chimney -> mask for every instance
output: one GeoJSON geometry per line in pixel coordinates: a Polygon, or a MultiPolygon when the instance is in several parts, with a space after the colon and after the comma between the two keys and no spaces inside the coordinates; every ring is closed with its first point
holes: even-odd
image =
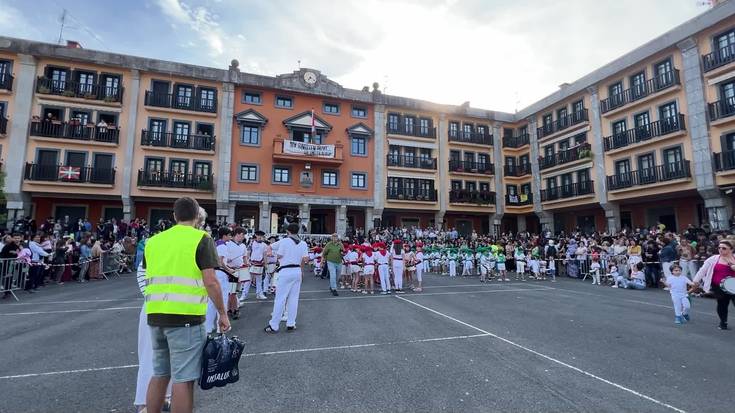
{"type": "Polygon", "coordinates": [[[559,87],[560,89],[564,89],[568,87],[569,85],[570,87],[570,83],[565,82],[559,85],[559,87]]]}
{"type": "Polygon", "coordinates": [[[66,43],[66,47],[69,48],[75,48],[82,49],[82,45],[78,42],[73,40],[67,40],[66,43]]]}

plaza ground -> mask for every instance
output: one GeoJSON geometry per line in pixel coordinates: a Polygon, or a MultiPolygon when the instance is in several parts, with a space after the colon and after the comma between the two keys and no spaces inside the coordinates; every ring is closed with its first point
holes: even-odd
{"type": "MultiPolygon", "coordinates": [[[[668,294],[660,290],[633,291],[594,286],[574,280],[480,284],[474,279],[427,276],[425,293],[396,296],[367,296],[344,293],[335,298],[328,294],[326,281],[307,276],[303,284],[297,331],[270,336],[262,332],[273,303],[250,301],[244,306],[244,317],[233,322],[233,333],[246,340],[245,354],[240,363],[242,379],[237,384],[196,394],[197,412],[352,412],[435,411],[612,412],[732,412],[735,331],[717,331],[713,299],[694,299],[692,323],[676,327],[668,294]]],[[[82,285],[46,286],[36,295],[20,294],[21,302],[0,302],[0,334],[2,346],[0,412],[131,412],[135,388],[137,327],[141,298],[132,274],[117,279],[82,285]]]]}

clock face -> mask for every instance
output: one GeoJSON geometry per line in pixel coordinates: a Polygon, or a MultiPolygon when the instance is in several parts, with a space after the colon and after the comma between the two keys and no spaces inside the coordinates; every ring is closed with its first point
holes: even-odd
{"type": "Polygon", "coordinates": [[[306,72],[305,72],[303,76],[306,83],[310,85],[314,85],[315,84],[317,80],[317,76],[314,72],[308,71],[306,72]]]}

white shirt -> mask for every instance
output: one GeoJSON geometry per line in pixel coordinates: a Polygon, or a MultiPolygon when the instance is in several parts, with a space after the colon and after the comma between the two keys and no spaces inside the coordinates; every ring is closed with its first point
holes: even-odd
{"type": "MultiPolygon", "coordinates": [[[[221,243],[216,246],[217,257],[223,257],[222,262],[226,263],[227,265],[228,255],[228,247],[226,243],[221,243]]],[[[218,270],[215,272],[220,276],[225,276],[227,275],[223,272],[218,270]]]]}
{"type": "Polygon", "coordinates": [[[694,285],[687,277],[679,275],[680,276],[670,276],[666,278],[666,283],[670,285],[670,292],[673,296],[674,294],[681,295],[687,295],[687,285],[694,285]]]}
{"type": "Polygon", "coordinates": [[[388,264],[389,259],[390,255],[391,254],[387,253],[383,255],[379,252],[374,253],[375,261],[379,264],[388,264]]]}
{"type": "Polygon", "coordinates": [[[233,241],[229,241],[226,243],[227,253],[227,264],[229,267],[237,269],[242,267],[244,263],[245,247],[243,244],[238,244],[233,241]]]}
{"type": "Polygon", "coordinates": [[[298,245],[293,242],[293,240],[285,238],[271,245],[277,253],[277,254],[281,267],[288,265],[299,265],[300,267],[303,258],[308,258],[308,244],[304,241],[299,242],[298,245]],[[277,250],[275,246],[272,246],[277,244],[277,250]]]}
{"type": "Polygon", "coordinates": [[[265,242],[261,242],[253,241],[251,245],[251,250],[250,259],[254,261],[263,262],[265,257],[264,257],[266,246],[265,242]]]}

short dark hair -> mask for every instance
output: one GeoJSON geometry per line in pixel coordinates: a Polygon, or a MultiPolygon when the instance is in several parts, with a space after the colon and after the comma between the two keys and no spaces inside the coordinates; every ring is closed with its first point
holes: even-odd
{"type": "Polygon", "coordinates": [[[294,234],[298,234],[299,230],[300,229],[299,224],[293,223],[291,223],[287,225],[286,229],[289,233],[294,234]]]}
{"type": "Polygon", "coordinates": [[[225,236],[233,234],[230,228],[225,226],[226,227],[220,227],[218,230],[218,234],[219,238],[223,238],[225,236]]]}
{"type": "Polygon", "coordinates": [[[640,271],[644,269],[644,265],[643,262],[640,262],[636,263],[636,268],[639,272],[640,271]]]}
{"type": "Polygon", "coordinates": [[[198,217],[199,213],[199,206],[198,202],[194,199],[190,197],[181,197],[175,201],[174,206],[174,211],[175,219],[179,222],[193,221],[198,217]]]}
{"type": "Polygon", "coordinates": [[[237,226],[232,232],[233,236],[235,235],[242,234],[246,233],[246,230],[242,227],[237,226]]]}

